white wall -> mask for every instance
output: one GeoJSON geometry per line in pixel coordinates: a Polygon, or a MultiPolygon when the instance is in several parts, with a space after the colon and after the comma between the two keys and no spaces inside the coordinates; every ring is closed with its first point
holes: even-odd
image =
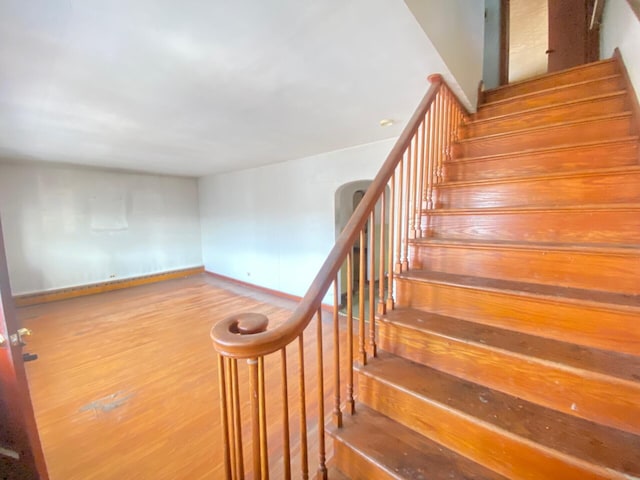
{"type": "Polygon", "coordinates": [[[474,111],[477,104],[477,89],[483,73],[484,19],[484,2],[479,0],[404,0],[407,5],[438,52],[446,65],[459,84],[474,111]]]}
{"type": "Polygon", "coordinates": [[[500,13],[500,0],[485,0],[485,18],[484,41],[483,72],[483,83],[485,89],[491,89],[499,86],[500,78],[500,13]]]}
{"type": "Polygon", "coordinates": [[[0,164],[0,216],[3,226],[9,271],[13,293],[20,294],[94,283],[202,265],[197,184],[196,179],[188,178],[126,173],[86,168],[37,164],[0,164]]]}
{"type": "Polygon", "coordinates": [[[635,90],[636,95],[640,95],[640,20],[635,15],[627,0],[610,0],[605,3],[601,28],[601,46],[600,50],[601,58],[610,58],[615,48],[619,48],[635,90]]]}
{"type": "Polygon", "coordinates": [[[370,144],[253,169],[204,177],[199,180],[200,204],[204,266],[207,270],[264,287],[300,296],[304,295],[335,241],[335,210],[334,199],[337,188],[347,182],[373,178],[395,142],[395,138],[370,144]]]}

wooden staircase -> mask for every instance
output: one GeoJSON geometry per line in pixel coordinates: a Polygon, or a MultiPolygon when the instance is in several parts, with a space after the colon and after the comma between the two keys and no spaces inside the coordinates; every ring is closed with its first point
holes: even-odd
{"type": "Polygon", "coordinates": [[[334,440],[334,478],[371,479],[640,479],[640,154],[634,93],[627,91],[623,67],[615,58],[487,91],[478,110],[460,130],[450,158],[444,163],[444,181],[434,187],[435,209],[423,212],[422,225],[427,235],[410,241],[408,269],[395,276],[396,288],[395,309],[377,318],[378,355],[357,368],[358,393],[355,416],[345,416],[342,428],[329,428],[334,440]]]}

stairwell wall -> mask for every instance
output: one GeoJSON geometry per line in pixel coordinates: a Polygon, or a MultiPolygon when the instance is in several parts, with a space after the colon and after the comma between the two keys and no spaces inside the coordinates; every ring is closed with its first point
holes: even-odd
{"type": "Polygon", "coordinates": [[[405,0],[406,4],[437,51],[450,72],[442,71],[445,79],[470,111],[475,111],[477,103],[477,92],[478,84],[483,75],[484,27],[485,2],[476,0],[431,0],[427,2],[420,0],[405,0]]]}
{"type": "Polygon", "coordinates": [[[625,0],[610,0],[605,3],[601,28],[600,47],[601,58],[610,58],[613,54],[615,47],[619,48],[636,94],[640,96],[640,20],[636,16],[630,4],[625,0]]]}
{"type": "MultiPolygon", "coordinates": [[[[203,258],[206,270],[259,286],[298,296],[304,295],[335,241],[335,191],[342,185],[350,181],[374,178],[397,139],[393,138],[373,143],[257,168],[203,177],[199,179],[199,186],[203,258]]],[[[333,301],[330,293],[325,301],[333,301]]]]}

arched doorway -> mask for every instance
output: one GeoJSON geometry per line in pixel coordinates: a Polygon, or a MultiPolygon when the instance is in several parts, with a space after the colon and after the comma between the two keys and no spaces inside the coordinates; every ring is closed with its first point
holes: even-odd
{"type": "MultiPolygon", "coordinates": [[[[346,225],[371,184],[373,180],[359,180],[344,184],[337,189],[335,195],[335,236],[338,237],[346,225]]],[[[369,255],[374,255],[374,261],[376,272],[380,269],[379,250],[371,251],[368,244],[368,236],[365,236],[365,245],[361,245],[357,240],[354,246],[354,259],[352,285],[355,293],[358,289],[360,248],[364,249],[365,265],[364,263],[365,274],[365,278],[369,279],[368,264],[369,255]]],[[[347,271],[346,266],[343,266],[338,277],[338,289],[340,296],[339,302],[342,307],[346,304],[347,284],[347,271]]],[[[388,226],[388,206],[384,217],[386,226],[388,226]]],[[[380,218],[380,207],[378,204],[376,211],[376,218],[380,218]]],[[[376,238],[379,238],[379,224],[376,227],[376,238]]],[[[383,268],[388,264],[385,260],[383,268]]],[[[387,195],[390,189],[387,186],[387,195]]]]}

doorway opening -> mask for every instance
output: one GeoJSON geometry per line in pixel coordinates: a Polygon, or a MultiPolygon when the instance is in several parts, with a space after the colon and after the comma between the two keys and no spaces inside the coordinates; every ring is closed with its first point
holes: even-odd
{"type": "MultiPolygon", "coordinates": [[[[361,201],[372,182],[371,180],[359,180],[344,184],[335,191],[335,236],[338,237],[347,224],[353,213],[361,201]]],[[[369,288],[369,280],[373,280],[373,284],[378,292],[379,273],[376,273],[373,279],[369,270],[369,260],[373,254],[374,271],[379,272],[379,268],[385,268],[388,264],[387,258],[380,266],[380,258],[379,243],[375,242],[373,247],[369,245],[369,230],[371,226],[367,224],[365,228],[365,239],[361,245],[358,239],[354,245],[352,254],[354,259],[351,283],[354,302],[354,306],[357,306],[357,297],[359,290],[360,251],[364,253],[364,266],[365,289],[369,288]]],[[[342,309],[346,306],[348,280],[346,264],[341,268],[338,280],[339,304],[342,309]]],[[[387,207],[384,213],[385,231],[389,231],[388,224],[389,213],[387,207]]],[[[379,239],[380,224],[373,225],[375,238],[379,239]]],[[[375,213],[376,223],[380,218],[380,205],[378,203],[375,213]]],[[[354,307],[354,316],[358,315],[354,307]]],[[[386,187],[388,196],[390,189],[386,187]]],[[[385,269],[385,278],[388,273],[385,269]]]]}
{"type": "Polygon", "coordinates": [[[604,0],[485,0],[485,26],[483,78],[484,88],[488,89],[599,60],[599,31],[604,0]]]}

